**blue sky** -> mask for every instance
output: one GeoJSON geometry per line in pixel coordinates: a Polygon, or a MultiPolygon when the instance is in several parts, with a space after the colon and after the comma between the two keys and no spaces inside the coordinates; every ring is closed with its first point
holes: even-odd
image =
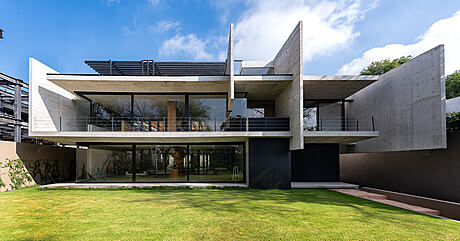
{"type": "Polygon", "coordinates": [[[321,74],[354,73],[370,61],[382,58],[391,58],[408,54],[417,55],[441,42],[446,44],[446,74],[460,68],[460,48],[454,46],[459,39],[456,23],[460,17],[460,2],[456,0],[439,2],[422,0],[340,1],[208,1],[124,0],[27,0],[0,0],[0,28],[4,30],[4,39],[0,39],[0,71],[28,81],[28,58],[33,57],[61,73],[92,73],[91,69],[84,64],[84,60],[130,60],[153,59],[157,61],[177,60],[186,61],[224,61],[229,23],[235,23],[235,46],[237,59],[264,60],[272,59],[299,19],[304,21],[304,74],[321,74]]]}

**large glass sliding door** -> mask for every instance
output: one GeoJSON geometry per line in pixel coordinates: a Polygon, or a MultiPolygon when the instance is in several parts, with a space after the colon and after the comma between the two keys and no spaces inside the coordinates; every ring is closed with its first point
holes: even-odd
{"type": "Polygon", "coordinates": [[[130,182],[132,179],[132,175],[131,171],[132,167],[132,145],[91,145],[87,150],[87,156],[86,163],[79,164],[77,170],[77,181],[86,182],[130,182]]]}
{"type": "Polygon", "coordinates": [[[186,182],[245,182],[245,165],[244,144],[149,144],[121,145],[114,144],[112,145],[90,145],[87,152],[87,158],[86,163],[78,164],[77,176],[77,181],[86,182],[186,182]]]}
{"type": "Polygon", "coordinates": [[[169,182],[167,181],[184,182],[187,180],[187,145],[136,145],[136,182],[169,182]]]}
{"type": "Polygon", "coordinates": [[[195,182],[240,182],[244,180],[244,160],[243,145],[190,145],[189,153],[190,157],[189,174],[190,181],[195,182]]]}

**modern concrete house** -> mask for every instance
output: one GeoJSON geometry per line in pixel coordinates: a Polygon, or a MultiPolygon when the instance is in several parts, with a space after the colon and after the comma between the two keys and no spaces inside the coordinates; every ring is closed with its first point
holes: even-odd
{"type": "Polygon", "coordinates": [[[59,143],[86,146],[88,151],[77,152],[76,182],[227,182],[247,183],[251,188],[291,188],[291,182],[339,182],[339,152],[374,152],[446,148],[445,120],[444,55],[443,45],[437,46],[407,63],[381,76],[338,75],[328,76],[304,75],[303,60],[303,27],[300,21],[273,60],[266,61],[234,60],[233,26],[230,27],[227,59],[222,62],[157,62],[152,60],[130,61],[85,61],[97,74],[61,74],[32,58],[29,65],[30,83],[29,135],[59,143]]]}

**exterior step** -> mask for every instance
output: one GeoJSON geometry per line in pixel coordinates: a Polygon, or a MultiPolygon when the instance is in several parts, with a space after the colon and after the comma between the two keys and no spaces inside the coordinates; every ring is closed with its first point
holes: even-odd
{"type": "Polygon", "coordinates": [[[387,199],[387,196],[385,195],[373,193],[355,189],[329,189],[331,190],[346,194],[362,198],[376,200],[383,200],[387,199]]]}

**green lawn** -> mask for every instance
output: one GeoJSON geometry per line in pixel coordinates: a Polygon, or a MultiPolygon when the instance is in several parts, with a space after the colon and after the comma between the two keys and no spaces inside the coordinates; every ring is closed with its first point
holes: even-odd
{"type": "Polygon", "coordinates": [[[362,240],[451,240],[460,238],[460,223],[431,217],[325,190],[233,190],[211,189],[179,190],[107,190],[52,190],[42,191],[35,187],[0,194],[0,240],[156,240],[160,239],[177,240],[247,240],[251,239],[288,240],[341,240],[345,239],[362,240]]]}

